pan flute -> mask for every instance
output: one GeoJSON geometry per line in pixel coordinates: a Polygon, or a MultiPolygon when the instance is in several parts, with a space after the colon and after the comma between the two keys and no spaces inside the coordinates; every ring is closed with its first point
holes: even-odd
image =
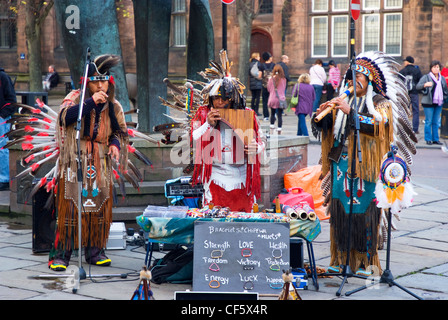
{"type": "Polygon", "coordinates": [[[219,109],[221,120],[234,130],[236,134],[241,140],[246,146],[251,142],[255,135],[254,128],[254,110],[238,109],[219,109]]]}

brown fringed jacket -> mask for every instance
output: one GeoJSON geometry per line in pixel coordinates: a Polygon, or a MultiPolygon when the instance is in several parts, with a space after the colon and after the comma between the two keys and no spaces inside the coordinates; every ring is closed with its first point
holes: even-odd
{"type": "MultiPolygon", "coordinates": [[[[83,109],[80,134],[80,140],[82,179],[82,195],[81,199],[82,213],[82,246],[88,246],[105,247],[112,218],[112,198],[113,182],[112,175],[114,169],[126,170],[128,137],[126,124],[122,108],[119,102],[114,99],[104,104],[96,105],[92,98],[86,96],[83,109]],[[120,149],[120,163],[115,165],[108,154],[111,143],[120,149]]],[[[68,249],[76,248],[78,241],[78,180],[77,176],[78,164],[78,148],[76,138],[76,124],[78,116],[81,91],[77,90],[70,93],[64,100],[59,113],[57,134],[60,147],[59,169],[60,177],[57,198],[58,222],[58,240],[68,249]]]]}

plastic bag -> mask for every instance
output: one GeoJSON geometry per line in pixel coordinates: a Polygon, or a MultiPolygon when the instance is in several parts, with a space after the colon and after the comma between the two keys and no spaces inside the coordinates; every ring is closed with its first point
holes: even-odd
{"type": "Polygon", "coordinates": [[[296,172],[288,173],[284,175],[284,185],[286,189],[297,188],[302,188],[306,192],[312,195],[314,202],[314,209],[316,214],[320,220],[325,220],[330,218],[325,214],[326,209],[323,205],[324,199],[323,195],[323,190],[321,190],[321,182],[319,178],[321,174],[321,165],[317,165],[315,166],[310,166],[302,169],[296,172]]]}

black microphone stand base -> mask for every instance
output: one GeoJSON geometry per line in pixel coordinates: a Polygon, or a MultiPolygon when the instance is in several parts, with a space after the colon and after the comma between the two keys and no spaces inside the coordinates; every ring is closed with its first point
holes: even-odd
{"type": "MultiPolygon", "coordinates": [[[[407,289],[395,282],[394,278],[391,271],[389,270],[384,270],[382,275],[379,281],[379,283],[384,283],[389,285],[389,287],[395,286],[412,296],[419,300],[424,300],[424,299],[407,289]]],[[[350,296],[352,294],[359,292],[375,285],[377,284],[372,281],[372,283],[353,290],[345,293],[346,296],[350,296]]]]}
{"type": "Polygon", "coordinates": [[[348,278],[351,278],[368,279],[368,277],[360,275],[357,274],[352,272],[350,267],[351,266],[347,265],[342,267],[343,272],[338,273],[330,272],[319,274],[319,277],[331,276],[334,277],[343,277],[341,284],[338,291],[336,292],[336,296],[340,296],[344,286],[347,282],[348,278]]]}
{"type": "MultiPolygon", "coordinates": [[[[389,287],[395,286],[419,300],[424,300],[422,298],[395,282],[394,278],[391,271],[389,267],[390,265],[390,252],[391,246],[390,248],[391,240],[391,224],[392,214],[389,209],[388,216],[388,221],[387,244],[386,264],[386,268],[383,272],[379,281],[379,283],[385,283],[389,285],[389,287]]],[[[366,285],[348,292],[344,295],[348,296],[355,293],[364,290],[376,284],[372,282],[370,285],[366,285]]]]}

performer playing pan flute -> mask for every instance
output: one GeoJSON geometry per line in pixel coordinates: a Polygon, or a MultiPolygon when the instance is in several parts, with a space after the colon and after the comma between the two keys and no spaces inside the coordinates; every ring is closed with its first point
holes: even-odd
{"type": "Polygon", "coordinates": [[[265,147],[264,138],[255,113],[245,106],[244,86],[238,80],[230,75],[230,66],[225,51],[220,52],[221,64],[214,62],[210,63],[211,68],[206,69],[201,75],[211,80],[202,91],[208,98],[208,103],[197,110],[192,121],[192,139],[195,149],[193,183],[202,183],[204,188],[203,205],[211,204],[228,207],[233,211],[250,212],[254,203],[260,196],[260,157],[265,147]],[[224,109],[245,110],[242,114],[250,114],[243,122],[249,122],[249,127],[239,123],[240,128],[236,128],[229,125],[231,121],[224,121],[224,109]],[[246,143],[236,134],[237,130],[246,131],[245,127],[254,132],[242,132],[247,136],[254,136],[246,143]]]}
{"type": "MultiPolygon", "coordinates": [[[[408,152],[415,153],[415,147],[411,139],[416,142],[409,119],[409,97],[392,58],[380,52],[366,52],[358,55],[355,60],[356,88],[356,104],[352,93],[347,97],[338,97],[321,105],[317,110],[314,119],[326,109],[334,106],[333,110],[321,120],[312,121],[314,136],[322,131],[322,186],[328,207],[327,212],[331,215],[330,222],[331,258],[329,272],[341,272],[340,266],[346,264],[348,239],[350,242],[350,269],[360,275],[370,275],[365,269],[374,266],[381,273],[381,268],[377,250],[381,210],[377,207],[375,199],[375,182],[378,177],[382,158],[390,149],[391,143],[396,144],[408,163],[412,164],[412,157],[408,152]],[[360,123],[359,135],[362,161],[356,160],[356,171],[353,178],[351,170],[353,143],[354,114],[353,109],[356,105],[360,123]],[[350,209],[350,181],[355,178],[353,186],[352,233],[348,235],[348,225],[350,209]]],[[[341,92],[353,86],[352,70],[349,69],[342,84],[341,92]]]]}

